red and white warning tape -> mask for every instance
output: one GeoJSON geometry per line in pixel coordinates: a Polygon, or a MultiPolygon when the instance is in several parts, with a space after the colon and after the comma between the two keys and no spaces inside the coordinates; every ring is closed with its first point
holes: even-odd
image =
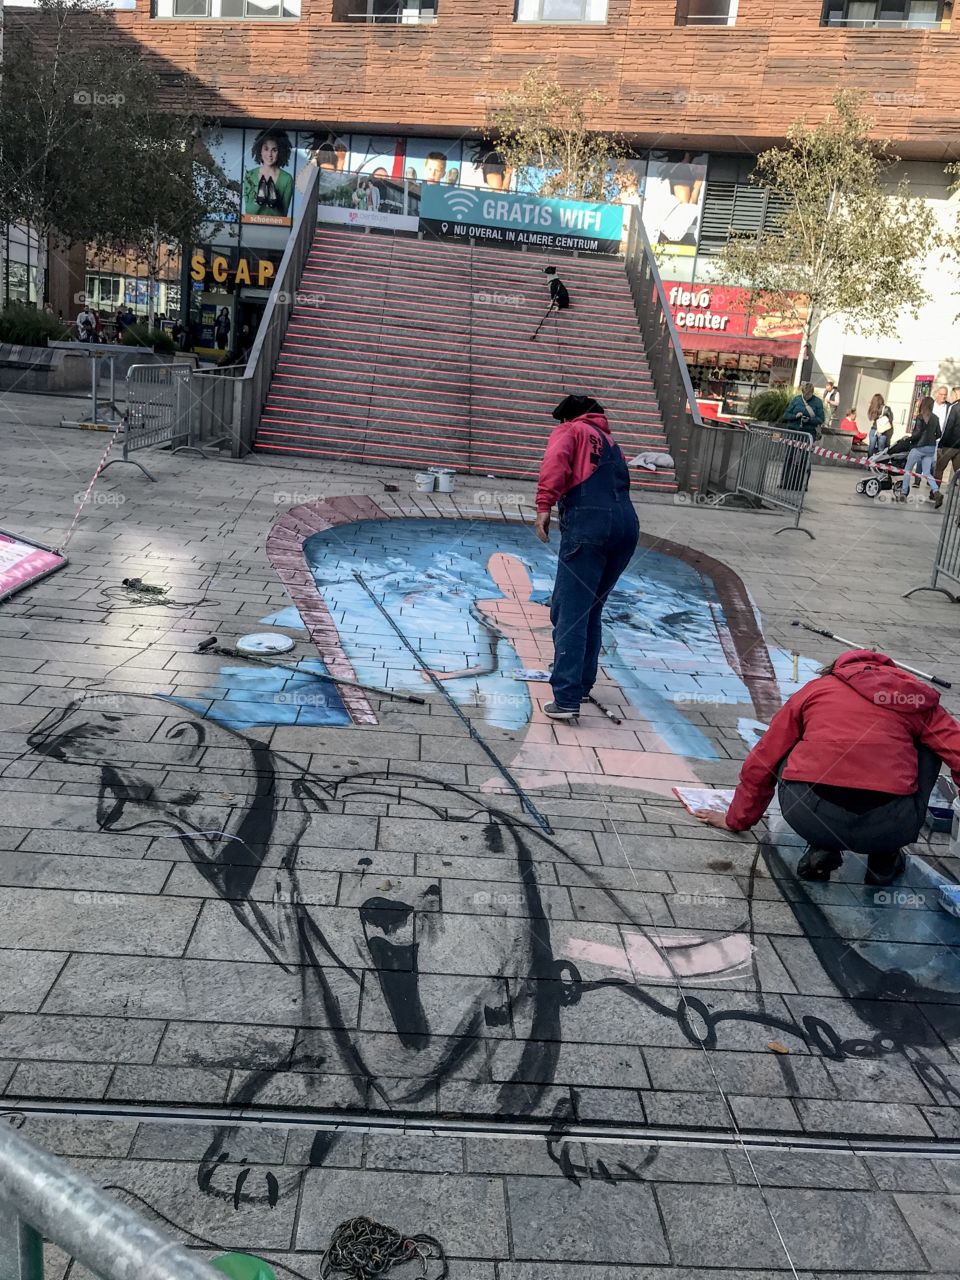
{"type": "MultiPolygon", "coordinates": [[[[874,462],[868,457],[854,457],[848,454],[826,449],[810,441],[802,441],[794,439],[785,441],[789,446],[800,450],[809,451],[819,456],[850,463],[876,471],[880,471],[902,476],[906,473],[904,468],[882,463],[874,462]]],[[[913,477],[921,475],[921,471],[915,470],[910,473],[913,477]]]]}
{"type": "Polygon", "coordinates": [[[68,531],[59,546],[55,549],[57,553],[62,554],[71,540],[83,510],[90,497],[96,482],[105,466],[113,446],[119,434],[126,424],[126,415],[123,415],[117,425],[110,438],[78,507],[68,531]]]}

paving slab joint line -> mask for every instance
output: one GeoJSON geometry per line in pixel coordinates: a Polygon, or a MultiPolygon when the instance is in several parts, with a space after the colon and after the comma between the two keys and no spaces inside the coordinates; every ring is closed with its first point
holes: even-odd
{"type": "Polygon", "coordinates": [[[382,1116],[372,1114],[271,1108],[233,1108],[221,1106],[175,1106],[140,1103],[61,1102],[7,1097],[0,1100],[0,1117],[14,1115],[172,1124],[207,1124],[269,1128],[305,1128],[341,1132],[492,1138],[502,1140],[564,1140],[649,1146],[653,1145],[728,1150],[774,1150],[791,1154],[813,1153],[927,1159],[960,1160],[960,1141],[905,1139],[901,1140],[859,1139],[813,1135],[801,1136],[760,1131],[737,1136],[725,1131],[699,1131],[639,1125],[614,1126],[567,1122],[560,1125],[553,1119],[517,1121],[430,1118],[421,1114],[382,1116]]]}

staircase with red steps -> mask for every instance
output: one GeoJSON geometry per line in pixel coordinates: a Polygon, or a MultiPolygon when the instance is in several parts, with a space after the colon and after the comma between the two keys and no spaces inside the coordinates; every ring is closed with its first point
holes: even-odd
{"type": "MultiPolygon", "coordinates": [[[[489,249],[323,228],[318,231],[300,283],[298,297],[254,442],[254,449],[321,460],[347,460],[416,467],[448,466],[460,471],[528,480],[536,477],[556,403],[569,391],[591,394],[605,406],[616,436],[629,458],[642,451],[666,452],[666,440],[626,277],[620,263],[489,249]],[[549,304],[548,279],[542,270],[549,262],[556,266],[571,295],[571,309],[550,315],[535,342],[530,339],[549,304]]],[[[672,472],[633,471],[636,488],[671,493],[677,488],[672,472]]]]}

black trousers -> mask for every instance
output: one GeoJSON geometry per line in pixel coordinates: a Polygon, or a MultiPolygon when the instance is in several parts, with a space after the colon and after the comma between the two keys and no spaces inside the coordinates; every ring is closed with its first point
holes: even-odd
{"type": "Polygon", "coordinates": [[[840,852],[847,850],[867,856],[894,852],[916,840],[924,823],[930,796],[941,769],[940,757],[922,745],[918,750],[918,787],[911,796],[891,796],[860,813],[819,792],[814,784],[780,780],[778,792],[783,816],[788,825],[813,847],[840,852]]]}

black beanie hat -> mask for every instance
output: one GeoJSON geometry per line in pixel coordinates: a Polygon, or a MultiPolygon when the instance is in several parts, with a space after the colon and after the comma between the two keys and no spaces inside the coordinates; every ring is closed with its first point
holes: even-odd
{"type": "Polygon", "coordinates": [[[552,417],[560,422],[567,422],[588,413],[604,413],[603,405],[591,397],[583,395],[567,395],[555,408],[552,413],[552,417]]]}

